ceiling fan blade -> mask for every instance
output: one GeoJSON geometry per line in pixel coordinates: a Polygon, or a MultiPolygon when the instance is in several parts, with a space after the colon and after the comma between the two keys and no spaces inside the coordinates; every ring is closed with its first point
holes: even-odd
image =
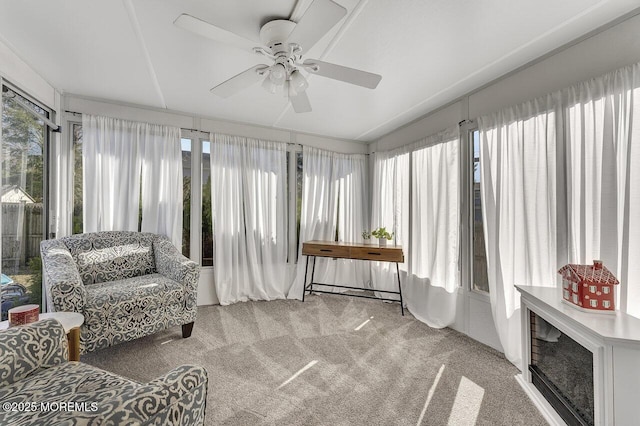
{"type": "Polygon", "coordinates": [[[304,61],[305,69],[315,74],[325,77],[346,82],[352,84],[372,89],[375,89],[379,83],[382,77],[380,75],[364,71],[313,59],[308,59],[304,61]],[[317,64],[317,69],[313,66],[317,64]]]}
{"type": "Polygon", "coordinates": [[[242,49],[251,51],[256,46],[260,46],[261,43],[251,40],[227,30],[187,14],[181,14],[174,22],[175,25],[186,30],[213,40],[242,49]]]}
{"type": "Polygon", "coordinates": [[[240,91],[256,83],[266,75],[260,71],[266,71],[269,67],[263,64],[261,64],[242,72],[220,84],[211,89],[212,93],[223,98],[227,98],[240,91]]]}
{"type": "Polygon", "coordinates": [[[312,110],[309,99],[305,91],[294,96],[290,96],[289,98],[293,107],[293,108],[296,113],[300,113],[311,112],[312,110]]]}
{"type": "Polygon", "coordinates": [[[330,0],[314,0],[312,4],[310,5],[289,36],[288,41],[300,45],[305,52],[310,50],[326,33],[346,15],[347,11],[345,8],[330,0]]]}

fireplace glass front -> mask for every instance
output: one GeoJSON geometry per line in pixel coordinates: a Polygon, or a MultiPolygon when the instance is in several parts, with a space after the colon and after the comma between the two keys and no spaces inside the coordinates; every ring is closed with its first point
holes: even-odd
{"type": "Polygon", "coordinates": [[[530,315],[531,337],[531,361],[529,368],[532,378],[532,383],[549,402],[568,425],[594,425],[594,419],[593,353],[557,329],[538,315],[531,311],[530,315]]]}

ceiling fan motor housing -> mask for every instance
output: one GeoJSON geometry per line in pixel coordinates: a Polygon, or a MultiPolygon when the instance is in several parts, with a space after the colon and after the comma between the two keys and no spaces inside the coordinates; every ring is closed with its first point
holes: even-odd
{"type": "Polygon", "coordinates": [[[260,38],[263,44],[267,46],[271,49],[273,55],[283,52],[285,53],[289,52],[289,45],[287,42],[289,36],[297,24],[288,20],[273,20],[263,25],[260,31],[260,38]]]}

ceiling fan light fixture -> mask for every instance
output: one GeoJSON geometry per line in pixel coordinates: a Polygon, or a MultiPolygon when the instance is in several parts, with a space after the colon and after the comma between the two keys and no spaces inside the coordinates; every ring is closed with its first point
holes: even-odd
{"type": "Polygon", "coordinates": [[[273,94],[277,93],[278,89],[280,86],[276,84],[273,83],[271,79],[268,77],[266,78],[265,78],[262,84],[262,87],[268,92],[272,94],[273,94]]]}
{"type": "Polygon", "coordinates": [[[286,79],[286,69],[284,65],[280,63],[275,63],[271,68],[269,78],[274,84],[278,85],[282,85],[286,79]]]}
{"type": "Polygon", "coordinates": [[[293,92],[293,96],[303,92],[308,88],[308,82],[304,76],[298,70],[294,70],[290,75],[289,84],[289,93],[293,92]]]}

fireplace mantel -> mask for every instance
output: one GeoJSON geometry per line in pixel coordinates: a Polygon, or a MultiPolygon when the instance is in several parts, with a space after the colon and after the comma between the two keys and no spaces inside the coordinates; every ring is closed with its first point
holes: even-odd
{"type": "Polygon", "coordinates": [[[640,394],[640,319],[618,311],[614,314],[592,313],[580,311],[562,302],[559,288],[553,287],[515,286],[521,294],[522,336],[522,373],[517,377],[520,383],[547,419],[552,424],[565,425],[563,421],[532,383],[529,369],[531,349],[530,311],[535,313],[593,353],[594,405],[596,425],[619,425],[636,424],[638,417],[637,407],[640,394]]]}

